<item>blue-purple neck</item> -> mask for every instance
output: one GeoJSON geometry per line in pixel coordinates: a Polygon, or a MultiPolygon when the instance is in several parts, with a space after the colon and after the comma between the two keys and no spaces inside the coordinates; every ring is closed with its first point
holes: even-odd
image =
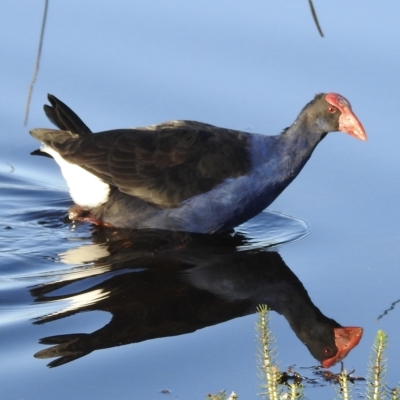
{"type": "Polygon", "coordinates": [[[290,129],[283,134],[279,136],[249,135],[249,149],[251,156],[251,169],[246,175],[236,178],[227,180],[210,191],[185,201],[180,207],[168,212],[168,217],[173,221],[181,221],[181,230],[209,233],[216,233],[229,230],[255,216],[269,206],[298,174],[306,163],[318,143],[325,135],[317,134],[310,139],[306,134],[299,134],[290,129]]]}

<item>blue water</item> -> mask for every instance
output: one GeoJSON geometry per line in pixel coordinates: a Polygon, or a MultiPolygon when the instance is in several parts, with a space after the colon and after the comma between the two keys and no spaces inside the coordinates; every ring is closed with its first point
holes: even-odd
{"type": "MultiPolygon", "coordinates": [[[[399,258],[399,131],[398,94],[400,66],[398,4],[366,4],[362,1],[315,4],[325,38],[319,37],[306,2],[282,4],[270,0],[234,3],[227,1],[195,3],[176,1],[165,2],[122,1],[115,5],[89,1],[50,4],[40,70],[33,94],[28,125],[23,127],[25,101],[36,58],[43,3],[25,2],[4,4],[0,17],[1,47],[0,96],[1,118],[0,159],[0,397],[7,399],[129,398],[154,399],[166,396],[183,399],[205,398],[206,394],[234,390],[243,399],[255,399],[260,390],[257,374],[255,332],[256,315],[224,309],[221,302],[200,314],[203,296],[180,303],[173,298],[187,299],[189,288],[221,297],[222,285],[215,274],[220,264],[233,266],[241,256],[253,268],[265,252],[278,252],[294,275],[301,281],[314,304],[326,315],[344,325],[364,327],[364,338],[345,360],[345,367],[363,377],[376,331],[382,328],[389,336],[387,381],[390,387],[399,384],[399,258]],[[70,105],[93,130],[146,125],[172,119],[191,119],[231,128],[274,135],[290,124],[314,93],[333,90],[349,98],[370,139],[364,144],[342,133],[331,133],[319,146],[300,175],[266,212],[239,229],[227,244],[171,235],[123,235],[113,232],[98,232],[84,224],[74,226],[64,219],[71,202],[62,177],[52,160],[28,155],[39,146],[28,134],[28,129],[50,126],[41,108],[49,91],[70,105]],[[170,310],[196,303],[196,307],[162,336],[159,330],[144,335],[139,323],[155,309],[166,320],[170,310]],[[86,337],[95,338],[71,355],[71,349],[44,352],[61,339],[85,343],[86,337]],[[201,280],[208,290],[189,283],[194,266],[211,268],[201,280]],[[66,356],[72,360],[50,369],[47,364],[66,356]],[[112,325],[131,312],[131,324],[112,325]],[[178,325],[187,330],[178,334],[178,325]]],[[[307,376],[315,377],[311,369],[300,369],[318,364],[290,328],[285,318],[271,311],[271,327],[276,337],[281,368],[294,365],[307,376]]],[[[321,380],[306,391],[308,399],[335,398],[335,389],[321,380]]],[[[358,382],[356,394],[363,394],[363,385],[358,382]]]]}

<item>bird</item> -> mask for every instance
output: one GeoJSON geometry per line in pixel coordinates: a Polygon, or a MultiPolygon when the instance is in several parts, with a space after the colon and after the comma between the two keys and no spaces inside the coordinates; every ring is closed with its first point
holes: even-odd
{"type": "Polygon", "coordinates": [[[49,105],[44,105],[45,115],[59,130],[42,128],[32,129],[29,133],[43,145],[32,154],[50,155],[57,162],[66,181],[74,204],[68,211],[70,221],[86,221],[95,225],[107,227],[135,229],[156,229],[211,234],[228,232],[257,215],[269,206],[296,177],[309,159],[317,145],[329,132],[340,131],[363,141],[368,140],[363,126],[353,111],[349,101],[343,95],[332,93],[318,93],[301,111],[293,123],[280,134],[271,136],[218,127],[205,123],[186,120],[174,120],[145,127],[111,130],[93,133],[69,107],[53,95],[48,95],[49,105]]]}

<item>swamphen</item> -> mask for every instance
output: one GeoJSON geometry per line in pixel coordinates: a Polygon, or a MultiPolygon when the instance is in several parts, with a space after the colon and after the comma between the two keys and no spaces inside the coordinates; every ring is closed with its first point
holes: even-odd
{"type": "Polygon", "coordinates": [[[69,209],[69,219],[87,221],[101,225],[135,229],[152,228],[203,233],[221,233],[229,230],[257,215],[273,202],[299,173],[320,141],[331,131],[341,131],[362,140],[367,139],[363,126],[353,112],[350,103],[341,95],[334,93],[321,93],[305,106],[293,124],[278,136],[268,136],[227,129],[192,121],[172,121],[142,128],[122,129],[93,133],[69,107],[52,95],[47,96],[52,106],[44,105],[46,116],[61,130],[35,129],[29,133],[43,144],[40,151],[51,155],[60,166],[75,205],[69,209]]]}

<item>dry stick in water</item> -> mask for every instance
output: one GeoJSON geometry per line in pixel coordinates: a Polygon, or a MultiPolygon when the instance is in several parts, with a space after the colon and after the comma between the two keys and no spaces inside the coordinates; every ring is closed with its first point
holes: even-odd
{"type": "Polygon", "coordinates": [[[38,53],[37,55],[35,68],[32,80],[29,89],[26,106],[25,112],[25,116],[24,125],[26,125],[28,120],[30,104],[32,94],[34,85],[36,80],[39,68],[42,48],[43,41],[46,22],[47,16],[48,4],[48,0],[45,0],[45,5],[42,23],[40,38],[38,53]]]}
{"type": "MultiPolygon", "coordinates": [[[[43,41],[46,22],[47,16],[48,4],[48,0],[45,0],[45,5],[42,23],[39,46],[36,62],[35,68],[32,80],[29,89],[26,106],[25,115],[24,125],[26,125],[28,120],[29,114],[30,103],[34,85],[36,80],[39,68],[42,48],[43,41]]],[[[321,37],[325,37],[320,26],[318,20],[312,1],[313,0],[308,0],[313,18],[321,37]]]]}
{"type": "Polygon", "coordinates": [[[320,26],[319,23],[314,6],[313,5],[312,0],[309,0],[309,3],[311,11],[313,18],[318,30],[321,37],[324,37],[324,35],[320,26]]]}

